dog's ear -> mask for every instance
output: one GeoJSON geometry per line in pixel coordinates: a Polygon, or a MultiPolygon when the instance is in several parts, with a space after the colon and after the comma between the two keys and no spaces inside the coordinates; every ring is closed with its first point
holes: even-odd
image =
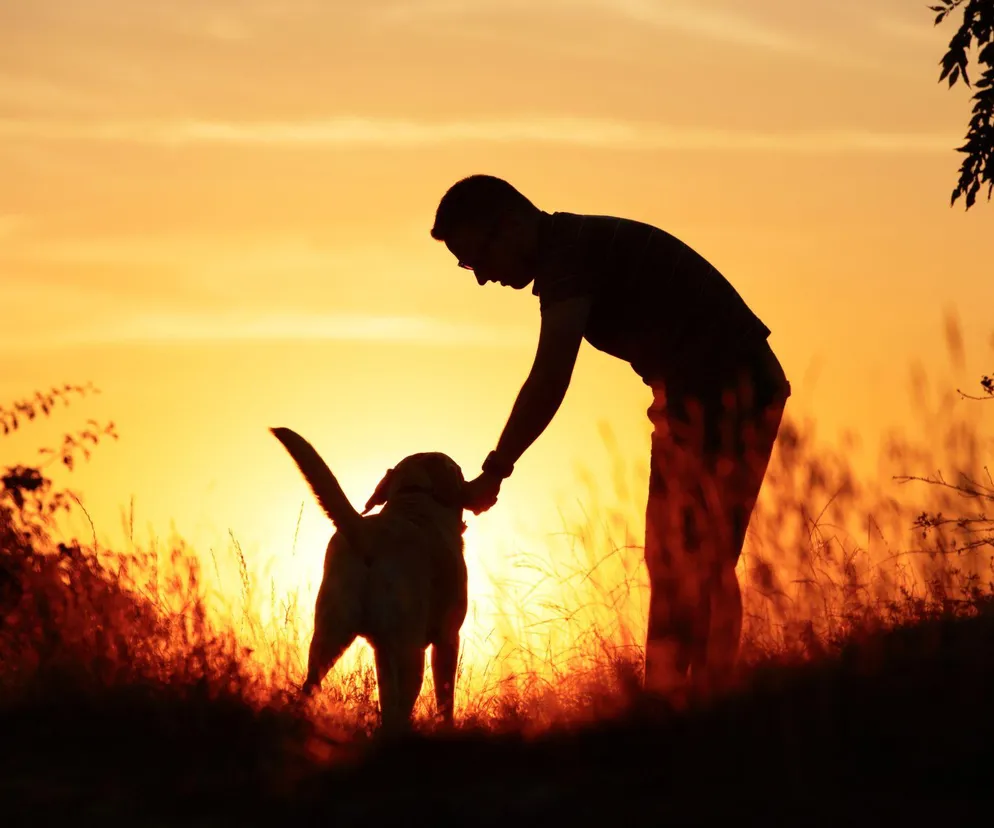
{"type": "Polygon", "coordinates": [[[448,459],[444,464],[444,468],[438,469],[432,477],[432,495],[440,503],[448,507],[463,509],[464,495],[464,480],[462,472],[458,465],[448,459]]]}
{"type": "Polygon", "coordinates": [[[387,494],[392,481],[395,469],[391,467],[377,485],[373,493],[366,504],[363,513],[364,515],[377,506],[385,504],[387,499],[387,494]]]}

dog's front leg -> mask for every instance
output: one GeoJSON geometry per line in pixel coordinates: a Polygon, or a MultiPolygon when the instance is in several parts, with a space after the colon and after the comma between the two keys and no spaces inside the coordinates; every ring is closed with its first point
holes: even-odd
{"type": "Polygon", "coordinates": [[[454,695],[460,638],[458,632],[433,643],[431,661],[437,712],[445,724],[451,726],[454,720],[454,695]]]}

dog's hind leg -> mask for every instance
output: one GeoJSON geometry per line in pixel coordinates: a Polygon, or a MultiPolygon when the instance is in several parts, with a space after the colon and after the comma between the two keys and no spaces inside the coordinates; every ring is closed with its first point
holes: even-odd
{"type": "Polygon", "coordinates": [[[385,733],[395,734],[407,731],[410,727],[414,707],[423,684],[425,655],[422,648],[407,646],[381,647],[375,649],[375,658],[382,727],[385,733]]]}
{"type": "Polygon", "coordinates": [[[454,696],[460,639],[458,632],[453,636],[448,636],[432,644],[431,662],[437,713],[446,725],[452,725],[454,716],[454,696]]]}
{"type": "Polygon", "coordinates": [[[304,695],[309,695],[319,688],[323,679],[357,637],[351,628],[343,626],[327,628],[316,626],[309,649],[307,674],[301,690],[304,695]]]}

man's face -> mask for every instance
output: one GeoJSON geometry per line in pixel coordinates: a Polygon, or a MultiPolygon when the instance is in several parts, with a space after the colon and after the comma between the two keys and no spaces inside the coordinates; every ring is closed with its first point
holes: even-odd
{"type": "Polygon", "coordinates": [[[446,246],[456,258],[460,267],[472,271],[481,286],[493,282],[516,289],[524,289],[532,280],[533,276],[528,265],[531,246],[521,223],[508,216],[493,225],[480,227],[468,226],[456,229],[446,241],[446,246]]]}

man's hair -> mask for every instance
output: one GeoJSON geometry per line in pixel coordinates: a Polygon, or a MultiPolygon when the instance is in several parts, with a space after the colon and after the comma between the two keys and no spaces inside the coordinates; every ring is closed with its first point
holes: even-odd
{"type": "Polygon", "coordinates": [[[450,187],[439,202],[431,235],[435,240],[445,241],[454,229],[465,226],[485,227],[507,214],[535,208],[532,202],[505,180],[491,175],[475,174],[462,179],[450,187]]]}

